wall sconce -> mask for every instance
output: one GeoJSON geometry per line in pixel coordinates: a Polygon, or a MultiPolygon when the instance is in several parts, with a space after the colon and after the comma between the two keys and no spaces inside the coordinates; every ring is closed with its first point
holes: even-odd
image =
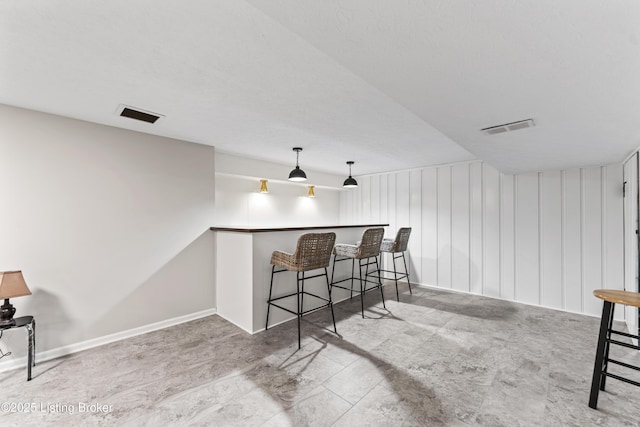
{"type": "Polygon", "coordinates": [[[265,179],[261,179],[260,182],[261,184],[259,193],[266,193],[270,192],[268,191],[267,182],[269,182],[265,179]]]}
{"type": "Polygon", "coordinates": [[[315,198],[315,194],[314,190],[315,186],[311,185],[309,185],[308,188],[308,197],[313,198],[315,198]]]}

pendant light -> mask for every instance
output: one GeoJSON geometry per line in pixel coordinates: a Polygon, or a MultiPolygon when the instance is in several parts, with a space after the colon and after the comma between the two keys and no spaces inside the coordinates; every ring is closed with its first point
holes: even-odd
{"type": "Polygon", "coordinates": [[[352,177],[351,171],[351,167],[354,163],[354,161],[347,161],[346,164],[349,165],[349,177],[344,181],[343,186],[345,188],[356,188],[358,185],[357,181],[352,177]]]}
{"type": "Polygon", "coordinates": [[[308,197],[313,198],[315,198],[315,194],[314,190],[315,186],[311,185],[309,185],[308,188],[308,197]]]}
{"type": "Polygon", "coordinates": [[[293,181],[306,181],[307,179],[305,172],[301,169],[299,168],[298,161],[299,157],[299,153],[303,149],[299,147],[292,148],[294,149],[292,150],[296,152],[296,167],[290,172],[288,180],[293,181]]]}

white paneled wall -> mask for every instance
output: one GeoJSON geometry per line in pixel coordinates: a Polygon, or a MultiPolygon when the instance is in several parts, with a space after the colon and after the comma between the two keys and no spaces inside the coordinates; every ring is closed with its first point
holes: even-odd
{"type": "Polygon", "coordinates": [[[359,188],[341,193],[342,223],[388,222],[390,237],[402,226],[413,227],[409,247],[412,282],[592,315],[600,315],[601,302],[592,295],[593,290],[599,288],[623,289],[623,222],[622,165],[616,165],[513,175],[505,175],[483,162],[471,162],[358,178],[359,188]]]}

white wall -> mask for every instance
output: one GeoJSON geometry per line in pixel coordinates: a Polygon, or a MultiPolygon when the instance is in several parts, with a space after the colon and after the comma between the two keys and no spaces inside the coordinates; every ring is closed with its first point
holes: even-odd
{"type": "Polygon", "coordinates": [[[216,226],[234,226],[271,227],[336,225],[340,223],[340,192],[342,191],[340,177],[307,170],[308,181],[301,183],[293,183],[286,180],[292,167],[268,162],[257,163],[253,160],[224,154],[216,154],[216,226]],[[269,194],[259,193],[261,179],[268,179],[269,194]],[[308,198],[308,185],[315,185],[315,198],[308,198]]]}
{"type": "MultiPolygon", "coordinates": [[[[51,349],[181,316],[215,307],[214,270],[214,235],[207,230],[214,222],[214,148],[6,106],[0,105],[0,193],[3,202],[0,211],[0,270],[21,269],[33,295],[12,299],[18,316],[32,314],[37,318],[38,352],[51,349]]],[[[3,337],[0,348],[25,355],[22,331],[12,331],[3,337]]]]}
{"type": "MultiPolygon", "coordinates": [[[[625,285],[624,290],[632,292],[638,292],[638,194],[638,164],[640,152],[636,151],[623,165],[623,177],[625,183],[624,214],[624,243],[625,247],[624,256],[624,279],[625,285]]],[[[638,308],[630,306],[624,306],[625,318],[628,329],[632,334],[637,334],[638,330],[638,308]]],[[[634,344],[637,344],[637,340],[633,339],[634,344]]]]}
{"type": "MultiPolygon", "coordinates": [[[[516,175],[503,175],[489,165],[481,162],[472,162],[379,175],[359,177],[359,189],[342,193],[341,218],[343,222],[376,221],[389,222],[392,238],[399,227],[409,226],[413,228],[409,246],[412,280],[424,284],[591,315],[600,315],[601,303],[591,292],[598,288],[623,289],[623,230],[622,165],[617,165],[516,175]]],[[[615,316],[622,319],[622,309],[615,316]]]]}

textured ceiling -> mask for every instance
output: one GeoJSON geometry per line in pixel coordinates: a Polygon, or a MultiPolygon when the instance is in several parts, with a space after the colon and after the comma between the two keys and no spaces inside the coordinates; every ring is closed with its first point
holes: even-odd
{"type": "Polygon", "coordinates": [[[45,0],[5,0],[0,3],[0,103],[216,146],[220,151],[293,165],[295,155],[290,148],[302,145],[301,167],[342,174],[347,173],[346,160],[355,160],[354,175],[425,166],[480,158],[508,173],[619,162],[640,144],[640,1],[371,1],[254,0],[202,1],[141,1],[77,2],[45,0]],[[121,103],[166,115],[154,125],[132,121],[114,114],[121,103]],[[537,127],[489,137],[478,131],[482,128],[533,117],[537,127]]]}

